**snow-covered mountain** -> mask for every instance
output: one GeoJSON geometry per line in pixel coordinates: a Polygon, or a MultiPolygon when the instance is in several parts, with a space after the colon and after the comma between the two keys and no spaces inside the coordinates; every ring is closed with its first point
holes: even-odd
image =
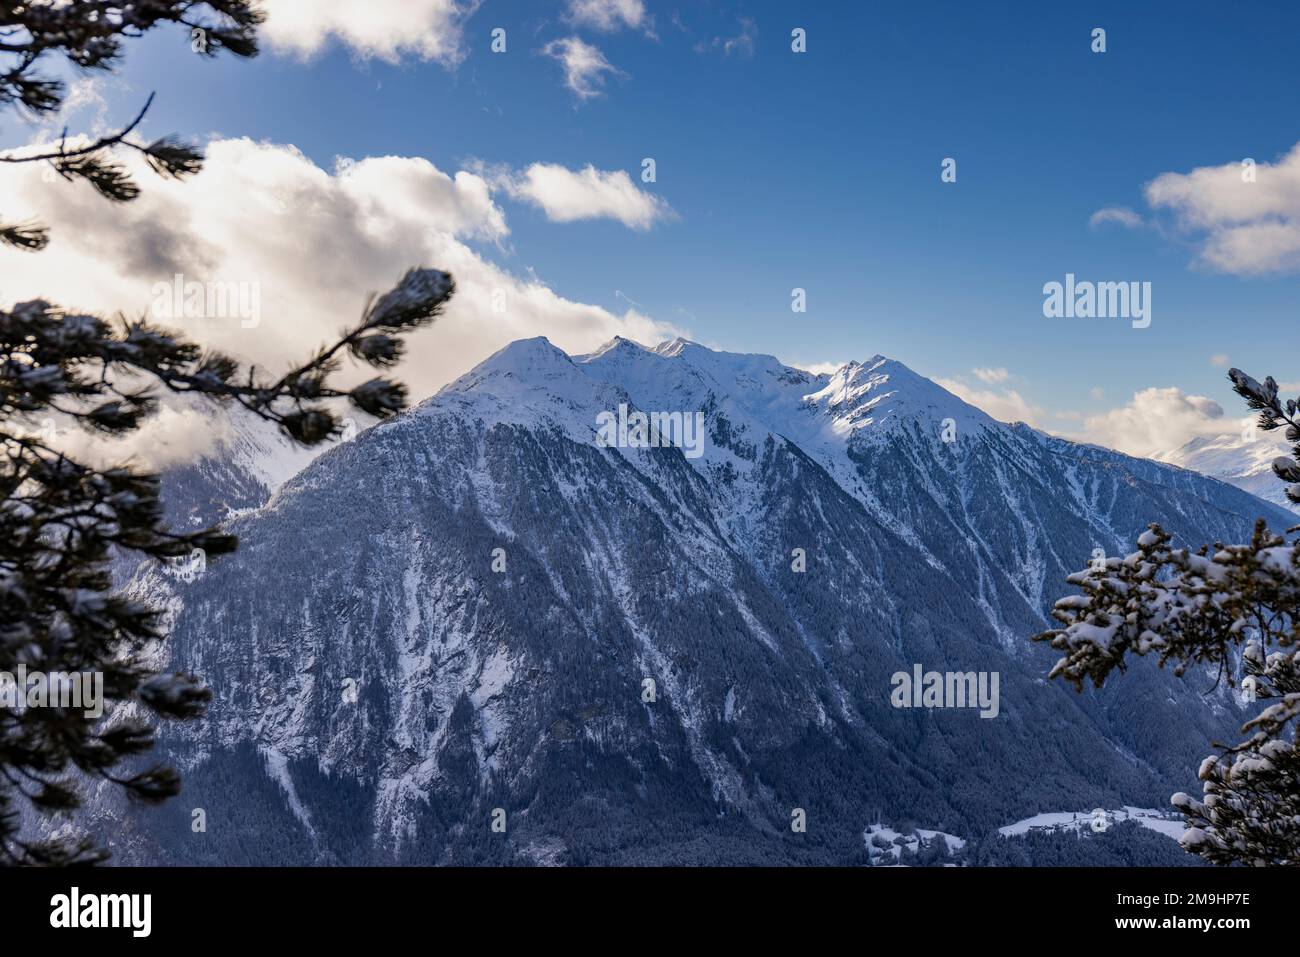
{"type": "Polygon", "coordinates": [[[1230,735],[1241,722],[1237,700],[1205,674],[1178,681],[1144,661],[1102,692],[1079,695],[1043,679],[1054,655],[1029,642],[1072,573],[1096,553],[1124,554],[1151,520],[1193,544],[1245,536],[1259,514],[1280,525],[1290,516],[1234,487],[1184,470],[998,423],[898,362],[879,356],[817,376],[765,356],[719,353],[680,339],[649,349],[618,338],[590,356],[568,356],[543,339],[516,341],[412,411],[321,454],[262,506],[232,521],[242,546],[189,583],[145,569],[133,586],[171,608],[173,665],[203,674],[215,692],[207,720],[169,733],[168,746],[187,775],[183,798],[120,823],[119,858],[173,862],[867,862],[869,827],[900,820],[970,838],[1053,807],[1163,807],[1172,791],[1191,788],[1209,740],[1230,735]],[[923,670],[999,675],[997,717],[969,708],[894,708],[893,675],[923,670]],[[702,420],[705,440],[696,448],[625,441],[640,411],[663,429],[702,420]],[[207,831],[191,830],[192,809],[205,809],[207,831]]]}
{"type": "Polygon", "coordinates": [[[1250,439],[1235,433],[1194,438],[1175,450],[1155,455],[1155,459],[1225,481],[1284,508],[1296,511],[1300,508],[1286,498],[1284,491],[1285,486],[1272,471],[1271,464],[1275,458],[1289,456],[1291,447],[1281,438],[1281,433],[1259,433],[1250,439]]]}
{"type": "Polygon", "coordinates": [[[276,423],[262,419],[236,405],[216,406],[204,398],[177,399],[191,414],[219,417],[218,438],[211,449],[184,464],[165,470],[166,500],[172,524],[184,528],[206,526],[265,504],[284,483],[334,444],[349,441],[374,421],[355,410],[343,422],[342,435],[313,447],[302,446],[285,435],[276,423]]]}

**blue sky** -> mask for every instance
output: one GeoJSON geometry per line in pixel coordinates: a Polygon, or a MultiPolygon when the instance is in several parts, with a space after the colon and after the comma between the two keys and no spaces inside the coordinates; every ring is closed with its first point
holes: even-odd
{"type": "MultiPolygon", "coordinates": [[[[159,92],[147,132],[248,137],[295,146],[324,169],[338,156],[421,156],[448,173],[482,164],[522,169],[536,162],[627,171],[638,186],[670,205],[674,215],[640,230],[608,218],[554,223],[539,208],[498,195],[509,222],[508,243],[480,242],[484,255],[518,275],[531,271],[561,296],[622,313],[631,300],[644,315],[685,328],[699,342],[811,363],[888,354],[933,377],[1018,395],[1054,430],[1080,427],[1062,415],[1103,413],[1149,387],[1171,387],[1218,400],[1233,417],[1241,412],[1211,357],[1286,381],[1300,380],[1300,354],[1288,335],[1300,301],[1293,260],[1263,271],[1205,263],[1206,231],[1148,205],[1143,188],[1157,176],[1253,159],[1272,164],[1300,141],[1300,9],[1279,2],[1238,9],[1216,3],[939,3],[645,2],[641,23],[605,30],[572,21],[566,2],[487,0],[460,24],[458,64],[406,55],[391,63],[335,39],[309,59],[270,47],[254,62],[196,57],[185,36],[161,31],[134,45],[116,79],[102,88],[107,118],[127,118],[151,89],[159,92]],[[1124,321],[1044,318],[1042,286],[1071,272],[1082,279],[1150,281],[1153,323],[1137,330],[1124,321]],[[589,98],[567,88],[561,64],[539,51],[567,36],[590,42],[614,68],[589,98]],[[1089,225],[1095,211],[1116,206],[1133,210],[1142,225],[1089,225]],[[657,183],[640,183],[642,158],[656,159],[657,183]],[[1007,370],[1003,381],[978,382],[975,367],[1007,370]],[[506,29],[507,53],[490,52],[491,30],[506,29]],[[940,182],[940,162],[957,159],[957,182],[940,182]],[[793,27],[807,30],[807,53],[791,52],[793,27]],[[1106,28],[1106,53],[1090,51],[1092,28],[1106,28]],[[807,290],[807,313],[789,308],[794,287],[807,290]]],[[[1269,222],[1300,212],[1285,207],[1260,214],[1269,222]]]]}

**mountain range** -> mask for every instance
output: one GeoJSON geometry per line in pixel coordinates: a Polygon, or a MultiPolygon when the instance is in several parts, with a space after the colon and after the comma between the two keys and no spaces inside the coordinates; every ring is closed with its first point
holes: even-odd
{"type": "Polygon", "coordinates": [[[1197,436],[1175,449],[1156,454],[1155,460],[1175,465],[1228,482],[1264,500],[1293,511],[1300,509],[1286,497],[1285,486],[1271,469],[1274,458],[1290,456],[1291,446],[1283,440],[1281,432],[1247,435],[1228,432],[1217,435],[1197,436]]]}
{"type": "Polygon", "coordinates": [[[165,664],[201,674],[214,691],[207,719],[166,730],[162,746],[185,774],[185,792],[159,811],[100,804],[94,809],[120,863],[868,863],[871,833],[932,831],[978,842],[1009,824],[1066,808],[1166,808],[1172,791],[1195,789],[1198,762],[1243,722],[1243,704],[1208,672],[1177,679],[1144,660],[1100,691],[1075,692],[1045,678],[1054,654],[1032,642],[1071,574],[1099,554],[1125,554],[1152,520],[1189,545],[1245,538],[1258,516],[1284,528],[1295,515],[1212,477],[995,421],[897,361],[879,356],[816,375],[765,356],[717,352],[680,338],[651,348],[618,338],[592,354],[570,356],[541,338],[515,342],[407,413],[337,444],[302,467],[250,422],[235,442],[165,478],[175,519],[192,523],[225,515],[242,547],[190,577],[142,564],[127,587],[169,609],[165,664]],[[996,717],[963,707],[896,707],[892,680],[915,670],[999,676],[996,717]],[[621,411],[661,423],[700,415],[705,437],[698,456],[668,442],[604,441],[599,424],[621,411]]]}

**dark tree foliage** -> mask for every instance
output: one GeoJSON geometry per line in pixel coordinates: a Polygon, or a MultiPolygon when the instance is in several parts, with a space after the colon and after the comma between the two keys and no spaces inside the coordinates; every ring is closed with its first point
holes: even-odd
{"type": "MultiPolygon", "coordinates": [[[[1065,626],[1034,636],[1064,654],[1050,673],[1080,688],[1088,678],[1099,688],[1115,670],[1124,670],[1126,655],[1156,655],[1181,675],[1189,665],[1207,665],[1231,676],[1235,671],[1244,697],[1265,704],[1241,729],[1249,737],[1206,758],[1198,771],[1204,792],[1201,800],[1180,792],[1171,799],[1187,820],[1181,844],[1213,864],[1300,865],[1300,695],[1300,540],[1270,531],[1261,519],[1249,544],[1204,546],[1196,552],[1171,547],[1171,536],[1155,523],[1137,540],[1138,551],[1124,558],[1108,558],[1068,578],[1084,592],[1061,599],[1052,614],[1065,626]]],[[[1260,430],[1284,429],[1293,454],[1276,458],[1272,467],[1291,501],[1300,503],[1300,401],[1279,399],[1277,383],[1270,376],[1262,383],[1233,368],[1228,378],[1250,408],[1258,413],[1260,430]]]]}
{"type": "MultiPolygon", "coordinates": [[[[108,856],[88,835],[45,841],[26,837],[19,824],[23,806],[54,813],[79,807],[85,788],[107,780],[143,802],[159,802],[179,792],[179,775],[163,765],[122,773],[123,762],[149,752],[155,742],[152,717],[184,720],[202,715],[211,694],[194,675],[157,673],[149,661],[163,638],[159,610],[113,592],[109,564],[113,555],[131,551],[160,560],[189,556],[196,548],[214,557],[235,549],[236,540],[216,527],[180,534],[165,527],[158,476],[127,467],[96,468],[68,457],[31,429],[41,416],[58,415],[97,435],[113,436],[133,432],[158,406],[159,392],[199,394],[273,422],[299,443],[314,445],[342,431],[330,400],[345,400],[378,419],[403,409],[407,393],[401,384],[379,376],[349,389],[331,384],[346,355],[375,368],[388,368],[402,356],[403,335],[432,322],[455,291],[448,273],[414,268],[390,292],[367,303],[359,322],[303,363],[278,376],[210,351],[148,321],[70,313],[43,299],[19,303],[0,316],[0,675],[97,673],[103,676],[104,715],[95,720],[82,708],[31,706],[20,686],[18,707],[0,707],[0,864],[95,863],[108,856]]],[[[119,58],[123,41],[163,24],[182,25],[203,39],[196,52],[253,56],[261,13],[244,0],[118,0],[37,0],[22,3],[0,2],[0,103],[46,115],[63,104],[64,84],[39,72],[48,59],[61,56],[78,69],[106,69],[119,58]]],[[[0,155],[0,163],[49,163],[65,180],[85,179],[108,200],[127,203],[140,189],[113,158],[120,150],[136,150],[159,175],[181,178],[197,173],[204,159],[197,149],[168,137],[144,144],[133,139],[149,103],[122,132],[94,141],[62,137],[56,148],[0,155]]],[[[47,243],[47,231],[37,223],[0,224],[0,243],[36,252],[47,243]]]]}

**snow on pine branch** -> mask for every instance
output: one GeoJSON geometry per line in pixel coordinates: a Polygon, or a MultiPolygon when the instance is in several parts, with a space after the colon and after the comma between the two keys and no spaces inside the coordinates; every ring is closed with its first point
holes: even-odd
{"type": "Polygon", "coordinates": [[[1295,720],[1300,714],[1300,539],[1290,543],[1258,522],[1249,544],[1190,550],[1170,548],[1170,536],[1154,523],[1138,538],[1137,551],[1125,557],[1102,558],[1067,579],[1082,591],[1057,601],[1052,615],[1063,626],[1034,636],[1063,654],[1049,675],[1067,680],[1079,691],[1087,678],[1098,688],[1115,669],[1124,670],[1127,655],[1158,655],[1161,667],[1170,662],[1179,676],[1193,663],[1214,665],[1231,674],[1234,656],[1240,661],[1240,686],[1250,701],[1264,699],[1270,703],[1241,728],[1247,739],[1205,759],[1198,772],[1204,792],[1200,801],[1180,791],[1170,799],[1188,823],[1180,843],[1188,850],[1214,863],[1300,864],[1300,761],[1295,720]],[[1240,657],[1231,652],[1242,645],[1240,657]]]}

